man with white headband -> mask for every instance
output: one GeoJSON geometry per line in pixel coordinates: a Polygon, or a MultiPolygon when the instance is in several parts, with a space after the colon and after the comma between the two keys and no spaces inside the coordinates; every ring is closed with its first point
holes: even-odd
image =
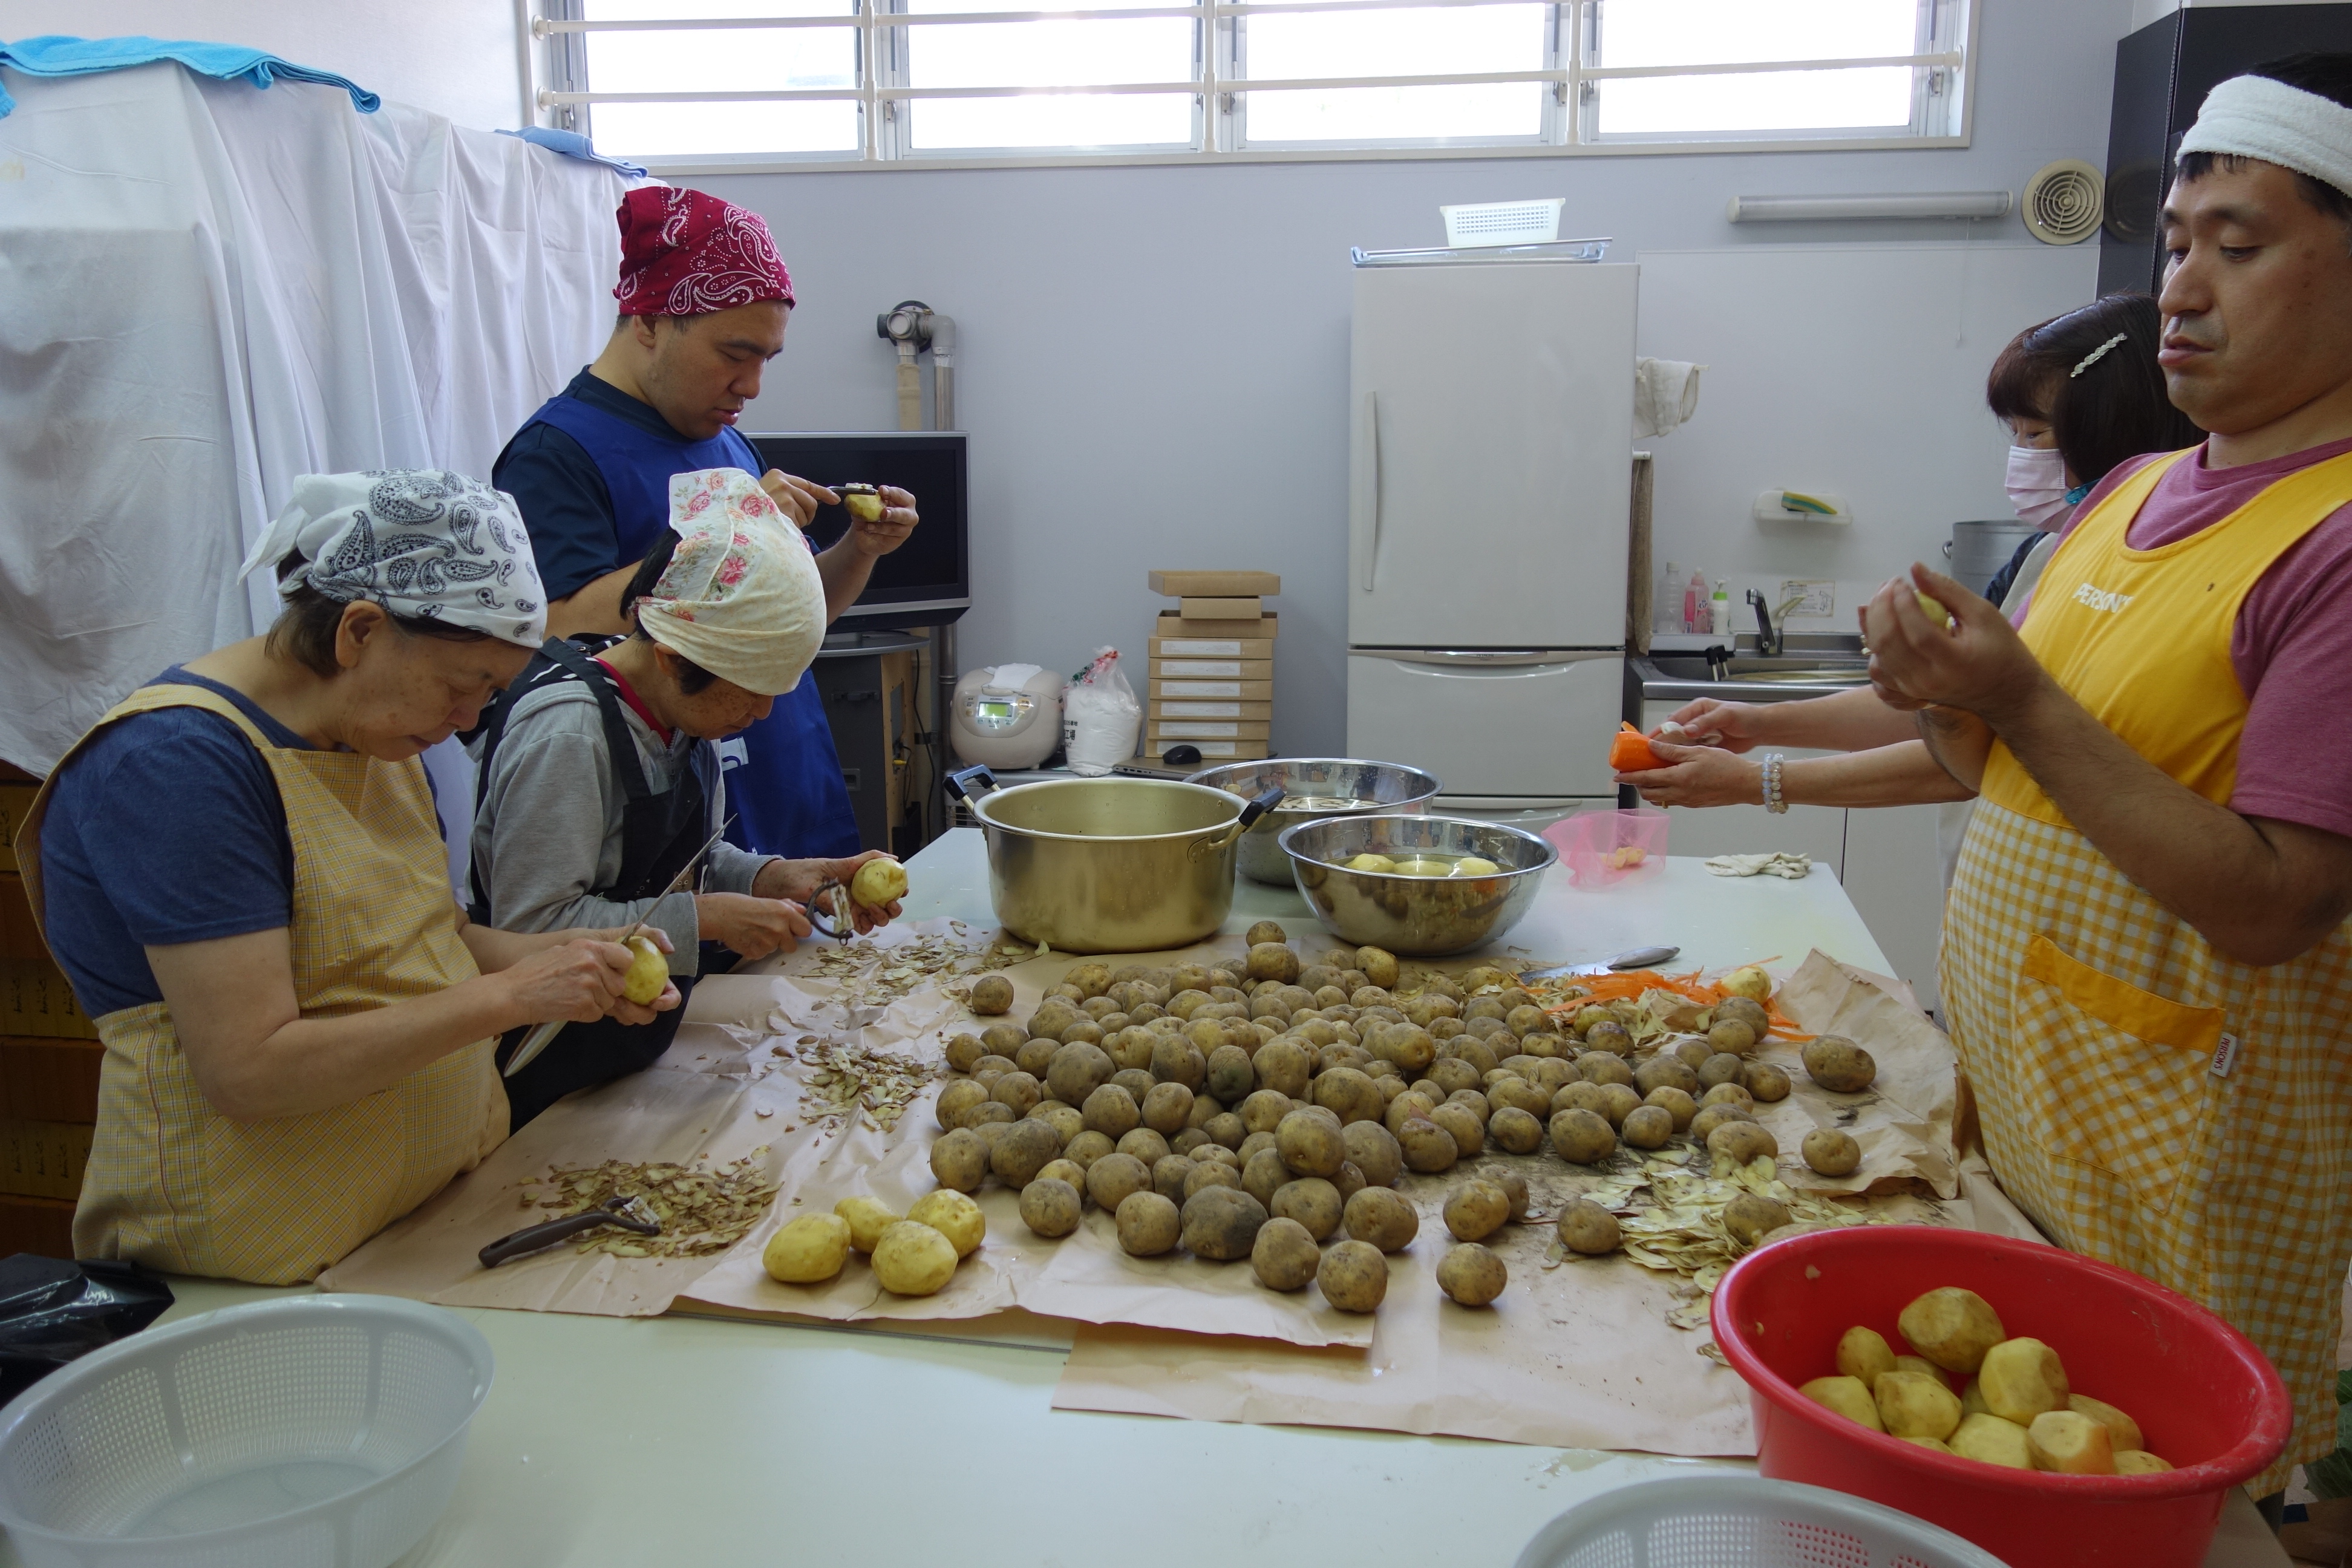
{"type": "Polygon", "coordinates": [[[610,928],[519,936],[469,921],[449,899],[440,829],[419,753],[464,727],[523,666],[544,629],[541,585],[520,520],[504,496],[455,473],[395,471],[304,477],[245,569],[275,568],[285,609],[269,631],[170,669],[117,706],[60,761],[30,812],[17,848],[35,915],[105,1046],[97,1126],[74,1223],[76,1256],[130,1259],[168,1271],[279,1284],[309,1279],[476,1163],[508,1134],[509,1110],[491,1057],[501,1033],[543,1021],[650,1020],[679,1003],[674,989],[641,1007],[621,995],[632,955],[610,928]]]}
{"type": "Polygon", "coordinates": [[[1917,708],[1930,749],[1980,797],[1948,905],[1941,986],[1991,1163],[2005,1189],[2058,1244],[2125,1266],[2202,1301],[2254,1340],[2287,1381],[2296,1405],[2294,1438],[2252,1489],[2277,1495],[2290,1468],[2334,1447],[2341,1291],[2352,1254],[2352,1080],[2342,1044],[2352,997],[2352,730],[2329,720],[2352,705],[2352,55],[2304,55],[2221,83],[2205,100],[2165,205],[2162,363],[2172,402],[2210,435],[2201,446],[2120,466],[2082,503],[2015,630],[1993,607],[1925,567],[1886,587],[1864,613],[1874,681],[1889,700],[1917,708]],[[1923,608],[1922,592],[1951,608],[1952,628],[1923,608]]]}
{"type": "MultiPolygon", "coordinates": [[[[730,815],[716,744],[758,721],[801,682],[824,637],[826,584],[797,531],[748,471],[722,468],[675,475],[668,482],[670,526],[651,545],[622,602],[635,608],[635,632],[552,640],[488,715],[469,746],[477,766],[473,916],[485,923],[531,931],[647,921],[670,936],[675,984],[688,994],[698,972],[792,948],[812,930],[803,905],[826,883],[847,884],[873,852],[841,858],[784,859],[715,844],[692,890],[664,892],[730,815]]],[[[608,1020],[568,1030],[505,1084],[518,1128],[564,1094],[643,1068],[667,1050],[680,1016],[671,1012],[642,1024],[608,1020]]],[[[860,930],[897,913],[844,902],[860,930]]]]}

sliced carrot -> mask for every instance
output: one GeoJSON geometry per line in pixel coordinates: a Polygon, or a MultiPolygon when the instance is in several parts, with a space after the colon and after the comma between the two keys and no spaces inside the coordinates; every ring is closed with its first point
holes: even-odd
{"type": "Polygon", "coordinates": [[[1620,731],[1612,738],[1609,759],[1612,770],[1620,772],[1649,771],[1668,765],[1653,750],[1646,737],[1630,722],[1622,722],[1620,731]]]}

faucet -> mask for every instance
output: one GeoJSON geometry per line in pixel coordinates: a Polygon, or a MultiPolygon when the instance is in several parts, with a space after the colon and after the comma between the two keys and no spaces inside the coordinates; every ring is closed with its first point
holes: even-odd
{"type": "Polygon", "coordinates": [[[1763,595],[1757,590],[1751,588],[1746,592],[1746,602],[1754,609],[1759,627],[1759,654],[1768,658],[1780,658],[1784,651],[1785,625],[1776,625],[1776,617],[1784,622],[1790,611],[1803,603],[1803,595],[1792,595],[1782,602],[1776,609],[1769,608],[1763,595]]]}

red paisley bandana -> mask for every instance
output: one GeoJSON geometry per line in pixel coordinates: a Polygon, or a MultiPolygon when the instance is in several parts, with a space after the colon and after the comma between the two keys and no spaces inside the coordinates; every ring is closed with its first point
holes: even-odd
{"type": "Polygon", "coordinates": [[[617,212],[623,254],[619,284],[614,291],[623,315],[696,315],[766,300],[794,303],[791,279],[762,218],[748,210],[693,190],[649,186],[628,192],[617,212]]]}

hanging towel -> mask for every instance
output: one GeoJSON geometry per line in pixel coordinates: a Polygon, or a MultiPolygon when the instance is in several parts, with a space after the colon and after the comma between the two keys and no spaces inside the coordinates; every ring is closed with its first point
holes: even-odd
{"type": "Polygon", "coordinates": [[[496,133],[517,138],[558,153],[604,166],[633,178],[643,178],[649,173],[646,167],[627,163],[595,152],[590,138],[574,132],[540,127],[529,127],[520,130],[499,129],[496,133]]]}
{"type": "MultiPolygon", "coordinates": [[[[225,79],[241,78],[257,88],[267,88],[278,79],[340,87],[348,91],[358,112],[373,113],[380,106],[380,97],[339,76],[292,63],[255,48],[217,43],[133,37],[86,39],[62,36],[44,36],[0,43],[0,65],[34,76],[60,77],[121,69],[170,59],[194,72],[225,79]]],[[[0,118],[15,109],[15,100],[0,87],[0,118]]]]}
{"type": "Polygon", "coordinates": [[[1645,439],[1668,434],[1694,415],[1699,393],[1699,374],[1706,366],[1685,362],[1667,361],[1643,356],[1636,361],[1633,438],[1645,439]]]}

